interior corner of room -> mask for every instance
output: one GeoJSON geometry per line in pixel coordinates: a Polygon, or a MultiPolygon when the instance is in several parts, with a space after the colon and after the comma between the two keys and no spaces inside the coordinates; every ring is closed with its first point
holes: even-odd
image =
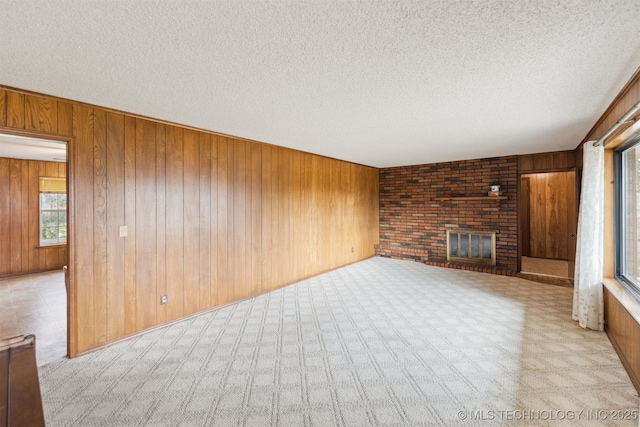
{"type": "MultiPolygon", "coordinates": [[[[58,270],[69,265],[69,327],[68,354],[73,357],[130,335],[233,301],[259,294],[306,277],[375,255],[420,261],[430,265],[494,273],[572,287],[582,150],[566,151],[413,166],[374,168],[268,145],[188,129],[31,93],[0,88],[5,150],[17,141],[25,148],[36,146],[72,149],[69,164],[64,154],[47,159],[13,153],[0,159],[4,200],[11,213],[0,217],[11,238],[2,242],[4,281],[29,279],[21,274],[58,270]],[[69,252],[65,244],[44,246],[38,243],[38,199],[45,177],[66,177],[69,170],[69,252]],[[472,236],[466,229],[494,231],[493,264],[449,260],[447,232],[458,230],[455,245],[472,236]],[[455,196],[477,192],[479,183],[493,179],[498,171],[502,184],[500,199],[455,196]],[[39,105],[57,106],[56,115],[34,124],[28,113],[39,105]],[[95,309],[112,320],[81,329],[75,319],[94,318],[95,309]],[[144,295],[168,295],[173,304],[157,306],[141,301],[144,295]],[[319,236],[349,248],[344,255],[320,246],[319,236]],[[275,260],[284,254],[295,262],[288,269],[275,260]],[[279,199],[292,196],[289,187],[301,198],[280,205],[279,199]],[[258,242],[248,236],[251,228],[263,229],[258,242]],[[215,270],[218,286],[201,281],[215,270]],[[300,253],[299,245],[314,242],[312,252],[300,253]],[[77,283],[94,283],[94,287],[80,290],[77,283]],[[207,210],[213,200],[219,204],[215,212],[207,210]],[[100,307],[104,299],[108,294],[110,307],[100,307]],[[152,264],[130,262],[148,258],[152,264]],[[187,292],[188,283],[201,284],[187,292]],[[89,158],[89,168],[78,162],[89,158]],[[174,240],[184,235],[184,241],[176,245],[174,240]],[[97,262],[109,254],[109,263],[97,262]],[[473,174],[472,182],[460,179],[473,174]],[[199,240],[199,249],[188,243],[199,240]],[[290,240],[277,239],[283,232],[290,240]],[[156,234],[159,226],[166,234],[156,234]],[[80,141],[92,142],[86,148],[80,141]]],[[[613,278],[613,185],[607,185],[607,200],[605,268],[607,278],[613,278]]],[[[607,183],[613,181],[613,148],[634,133],[638,125],[625,124],[606,146],[607,183]]],[[[614,102],[615,111],[630,103],[638,82],[637,74],[614,102]]],[[[598,137],[611,126],[613,110],[600,121],[585,139],[598,137]]],[[[607,308],[609,315],[621,309],[612,305],[616,297],[607,291],[607,308]]],[[[632,315],[625,328],[637,330],[632,315]]],[[[51,114],[52,108],[39,110],[41,115],[51,114]]],[[[65,277],[45,276],[62,283],[65,277]]]]}

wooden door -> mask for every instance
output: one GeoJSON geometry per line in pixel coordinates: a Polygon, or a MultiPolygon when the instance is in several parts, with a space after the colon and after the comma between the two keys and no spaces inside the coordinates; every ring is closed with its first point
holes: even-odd
{"type": "MultiPolygon", "coordinates": [[[[569,260],[569,247],[574,245],[570,245],[571,234],[575,232],[570,225],[570,218],[575,217],[575,171],[565,172],[541,173],[527,175],[530,180],[529,194],[530,214],[530,243],[529,248],[531,257],[562,260],[569,260]],[[573,201],[569,202],[570,197],[573,201]]],[[[573,255],[575,258],[575,248],[573,248],[573,255]]]]}

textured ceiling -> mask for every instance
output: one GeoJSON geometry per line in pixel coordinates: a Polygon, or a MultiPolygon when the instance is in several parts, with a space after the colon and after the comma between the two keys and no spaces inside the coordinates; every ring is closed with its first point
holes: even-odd
{"type": "Polygon", "coordinates": [[[0,157],[20,159],[41,160],[45,161],[62,162],[66,162],[66,143],[58,141],[52,140],[31,138],[20,136],[0,134],[0,157]]]}
{"type": "Polygon", "coordinates": [[[571,149],[576,147],[640,63],[640,0],[484,0],[354,1],[332,0],[296,1],[136,1],[0,0],[0,84],[36,91],[378,167],[571,149]]]}

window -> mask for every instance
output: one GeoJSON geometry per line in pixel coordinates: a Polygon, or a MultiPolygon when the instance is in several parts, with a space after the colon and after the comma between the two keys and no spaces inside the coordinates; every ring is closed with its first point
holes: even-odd
{"type": "Polygon", "coordinates": [[[640,299],[640,136],[634,138],[616,150],[616,207],[617,213],[616,274],[635,296],[640,299]]]}
{"type": "Polygon", "coordinates": [[[41,246],[53,245],[66,243],[67,239],[67,205],[66,182],[66,178],[58,178],[40,177],[40,184],[39,204],[40,212],[39,218],[40,242],[41,246]]]}

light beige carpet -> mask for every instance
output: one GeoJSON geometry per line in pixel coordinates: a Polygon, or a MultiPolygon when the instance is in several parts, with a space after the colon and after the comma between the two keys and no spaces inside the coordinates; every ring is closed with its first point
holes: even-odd
{"type": "Polygon", "coordinates": [[[47,426],[117,426],[140,425],[167,426],[392,426],[513,425],[516,419],[526,419],[517,425],[638,425],[638,420],[613,421],[611,411],[638,411],[638,396],[605,334],[581,329],[571,319],[572,290],[514,278],[427,266],[421,263],[374,257],[249,300],[243,301],[139,336],[73,360],[64,359],[39,368],[47,426]],[[594,424],[594,414],[609,416],[594,424]]]}
{"type": "Polygon", "coordinates": [[[562,277],[568,277],[568,261],[550,259],[526,257],[522,255],[521,260],[521,271],[525,273],[541,274],[562,277]]]}

